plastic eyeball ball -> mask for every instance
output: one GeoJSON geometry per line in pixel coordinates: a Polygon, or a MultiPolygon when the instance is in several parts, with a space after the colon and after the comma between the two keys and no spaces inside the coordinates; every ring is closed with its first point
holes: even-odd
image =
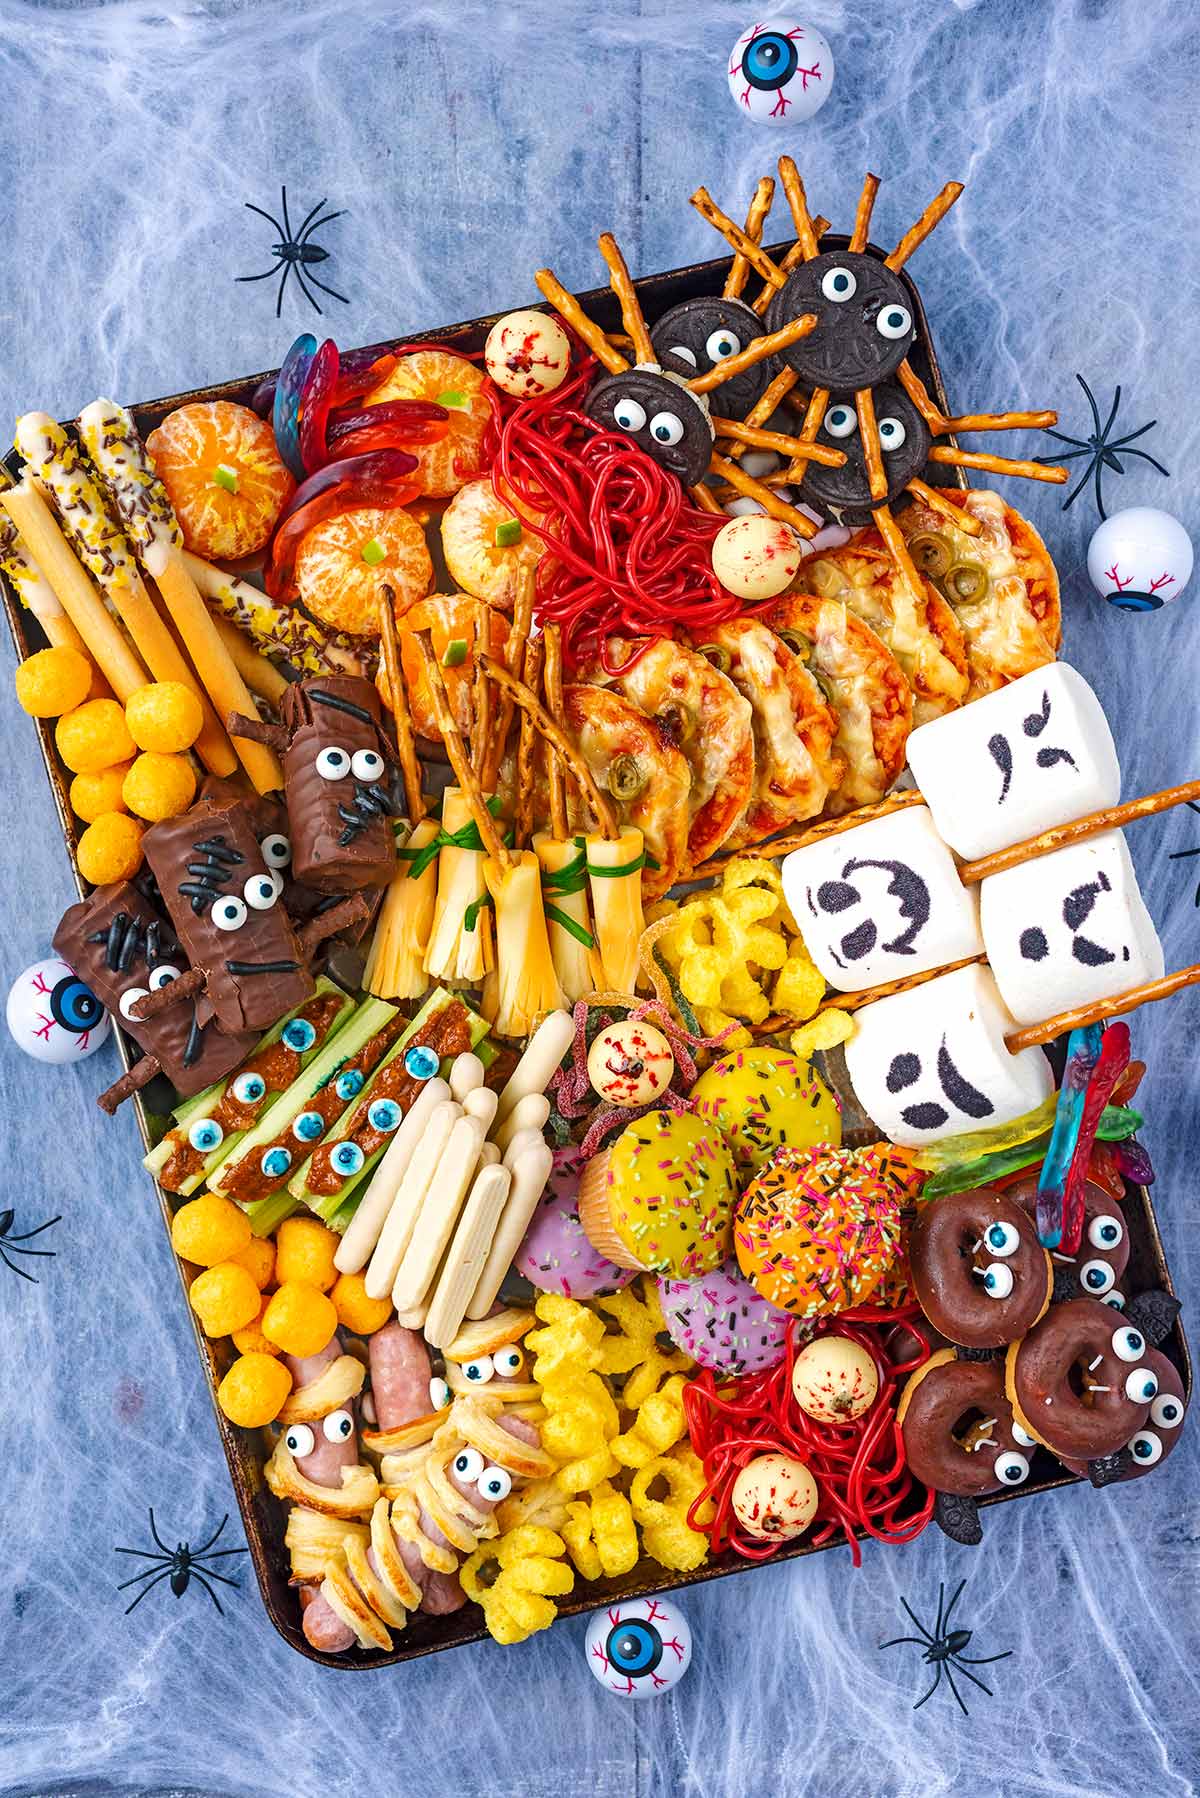
{"type": "Polygon", "coordinates": [[[727,591],[747,600],[763,600],[783,592],[795,577],[804,556],[799,537],[787,523],[759,514],[735,518],[721,528],[713,542],[711,554],[714,573],[727,591]]]}
{"type": "Polygon", "coordinates": [[[786,17],[750,25],[739,37],[730,54],[728,73],[729,90],[741,114],[757,124],[777,126],[798,123],[814,116],[829,97],[834,82],[834,59],[828,42],[816,28],[786,17]]]}
{"type": "Polygon", "coordinates": [[[732,1506],[736,1518],[748,1535],[760,1540],[780,1542],[790,1540],[802,1534],[812,1522],[818,1504],[818,1489],[809,1468],[801,1461],[780,1453],[769,1453],[757,1457],[740,1470],[733,1485],[732,1506]]]}
{"type": "Polygon", "coordinates": [[[34,1059],[54,1066],[81,1060],[98,1050],[108,1038],[112,1021],[93,992],[66,963],[54,956],[32,964],[17,977],[8,993],[6,1008],[7,1027],[17,1046],[34,1059]]]}
{"type": "Polygon", "coordinates": [[[1118,609],[1139,612],[1155,610],[1180,598],[1191,576],[1194,558],[1191,541],[1180,522],[1167,512],[1151,507],[1132,507],[1114,513],[1098,526],[1090,541],[1087,558],[1088,576],[1100,595],[1118,609]]]}
{"type": "Polygon", "coordinates": [[[649,1597],[627,1600],[594,1613],[589,1622],[585,1643],[586,1662],[598,1682],[615,1695],[637,1699],[651,1697],[676,1685],[686,1672],[692,1656],[692,1632],[685,1616],[675,1600],[649,1597]]]}
{"type": "Polygon", "coordinates": [[[523,309],[504,315],[492,328],[485,343],[485,367],[493,382],[505,392],[522,401],[554,392],[566,378],[570,361],[570,339],[555,317],[532,309],[523,309]]]}

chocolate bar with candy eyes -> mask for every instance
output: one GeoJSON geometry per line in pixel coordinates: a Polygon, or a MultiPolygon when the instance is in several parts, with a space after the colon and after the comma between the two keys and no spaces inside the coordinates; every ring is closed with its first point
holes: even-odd
{"type": "Polygon", "coordinates": [[[298,882],[327,893],[385,886],[396,870],[393,818],[401,811],[396,788],[396,754],[383,729],[380,698],[371,682],[356,676],[321,676],[294,683],[283,697],[280,713],[290,738],[283,753],[286,798],[292,846],[292,877],[298,882]]]}
{"type": "Polygon", "coordinates": [[[138,888],[127,882],[103,886],[65,913],[53,937],[54,946],[143,1052],[143,1059],[99,1100],[104,1109],[111,1110],[161,1071],[183,1097],[199,1092],[238,1065],[257,1040],[253,1032],[224,1033],[215,1021],[203,994],[193,995],[143,1021],[129,1016],[138,999],[178,980],[187,970],[187,959],[172,929],[138,888]]]}
{"type": "Polygon", "coordinates": [[[255,829],[254,801],[208,799],[194,805],[189,812],[154,825],[142,838],[146,859],[157,880],[167,910],[192,967],[204,971],[206,997],[223,1029],[261,1032],[313,994],[314,986],[307,955],[281,901],[283,877],[267,863],[255,829]]]}

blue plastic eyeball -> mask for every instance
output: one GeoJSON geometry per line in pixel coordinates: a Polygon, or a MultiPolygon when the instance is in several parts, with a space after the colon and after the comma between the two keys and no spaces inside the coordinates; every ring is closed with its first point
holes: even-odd
{"type": "Polygon", "coordinates": [[[433,1049],[425,1045],[415,1045],[406,1052],[404,1060],[405,1069],[411,1078],[424,1081],[436,1076],[440,1064],[438,1055],[433,1049]]]}
{"type": "Polygon", "coordinates": [[[345,1070],[338,1075],[335,1084],[335,1091],[338,1098],[347,1102],[353,1099],[358,1094],[365,1082],[365,1077],[359,1069],[350,1068],[345,1070]]]}
{"type": "Polygon", "coordinates": [[[363,1166],[365,1158],[363,1151],[357,1143],[347,1141],[339,1144],[335,1149],[332,1156],[332,1162],[335,1169],[342,1176],[348,1178],[358,1173],[363,1166]]]}
{"type": "Polygon", "coordinates": [[[316,1040],[316,1031],[312,1023],[305,1019],[295,1018],[286,1025],[281,1034],[281,1039],[286,1046],[297,1053],[303,1054],[312,1048],[316,1040]]]}
{"type": "Polygon", "coordinates": [[[315,1110],[301,1111],[293,1123],[292,1132],[301,1142],[314,1142],[322,1135],[326,1127],[324,1118],[320,1112],[315,1110]]]}
{"type": "Polygon", "coordinates": [[[393,1099],[382,1098],[373,1102],[368,1109],[368,1121],[373,1129],[381,1133],[392,1134],[398,1127],[403,1115],[399,1106],[393,1099]]]}
{"type": "Polygon", "coordinates": [[[260,1164],[262,1174],[273,1179],[282,1179],[291,1168],[293,1158],[290,1151],[281,1145],[275,1145],[264,1152],[260,1164]]]}
{"type": "Polygon", "coordinates": [[[193,1121],[188,1130],[188,1140],[191,1147],[200,1153],[209,1154],[215,1151],[223,1141],[224,1132],[221,1126],[216,1120],[209,1118],[200,1118],[193,1121]]]}

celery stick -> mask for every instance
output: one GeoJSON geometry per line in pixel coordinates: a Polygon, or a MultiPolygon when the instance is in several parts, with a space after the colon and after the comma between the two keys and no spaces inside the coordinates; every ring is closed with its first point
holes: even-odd
{"type": "Polygon", "coordinates": [[[263,1199],[250,1202],[245,1208],[254,1236],[267,1237],[273,1234],[278,1225],[299,1208],[299,1204],[285,1188],[263,1199]]]}

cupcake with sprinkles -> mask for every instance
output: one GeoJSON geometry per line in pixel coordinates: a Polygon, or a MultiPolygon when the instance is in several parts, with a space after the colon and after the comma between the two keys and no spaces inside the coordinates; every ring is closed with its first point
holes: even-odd
{"type": "Polygon", "coordinates": [[[514,1262],[518,1270],[536,1289],[576,1300],[615,1293],[634,1279],[634,1270],[615,1265],[592,1246],[580,1221],[578,1205],[580,1174],[585,1162],[575,1144],[555,1150],[548,1186],[534,1213],[514,1262]]]}
{"type": "Polygon", "coordinates": [[[737,1191],[734,1159],[719,1129],[689,1112],[651,1111],[629,1123],[609,1148],[590,1158],[581,1172],[578,1215],[594,1248],[621,1267],[687,1280],[714,1271],[730,1251],[732,1210],[737,1191]]]}
{"type": "Polygon", "coordinates": [[[744,1048],[723,1056],[701,1075],[689,1094],[697,1115],[715,1124],[726,1138],[740,1172],[758,1174],[781,1146],[807,1148],[820,1144],[841,1144],[840,1101],[810,1065],[790,1052],[765,1047],[744,1048]]]}
{"type": "Polygon", "coordinates": [[[665,1326],[673,1342],[698,1363],[722,1375],[734,1377],[761,1372],[777,1364],[785,1353],[789,1314],[767,1301],[743,1275],[732,1255],[717,1270],[693,1280],[658,1279],[658,1288],[665,1326]]]}

